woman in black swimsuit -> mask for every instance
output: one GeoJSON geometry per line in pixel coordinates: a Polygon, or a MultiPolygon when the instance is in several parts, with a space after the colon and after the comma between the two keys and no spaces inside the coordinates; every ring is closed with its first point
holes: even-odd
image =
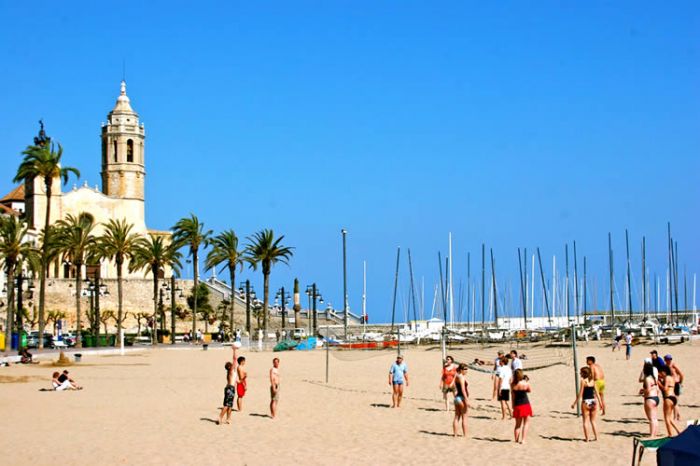
{"type": "Polygon", "coordinates": [[[641,393],[644,397],[644,408],[646,416],[650,423],[650,437],[657,437],[658,427],[657,407],[660,403],[659,394],[659,389],[657,381],[654,376],[654,366],[650,363],[646,363],[643,367],[643,384],[641,393]]]}
{"type": "Polygon", "coordinates": [[[455,414],[453,422],[453,433],[456,438],[458,435],[458,428],[461,422],[463,435],[466,439],[467,435],[467,420],[468,398],[468,391],[466,377],[466,373],[468,369],[466,363],[462,363],[457,366],[457,371],[453,384],[454,382],[455,393],[454,398],[455,414]]]}
{"type": "Polygon", "coordinates": [[[589,367],[583,367],[580,371],[581,379],[579,392],[576,399],[571,406],[572,410],[580,398],[581,400],[581,409],[583,416],[583,428],[585,441],[589,442],[589,435],[588,426],[590,425],[595,441],[598,441],[595,421],[597,417],[597,412],[599,407],[604,410],[597,387],[593,378],[592,372],[589,367]]]}
{"type": "Polygon", "coordinates": [[[659,373],[659,381],[662,387],[663,405],[664,420],[669,437],[673,436],[673,431],[680,435],[680,432],[674,421],[674,408],[677,403],[677,399],[674,393],[675,383],[676,383],[669,367],[667,365],[662,367],[659,373]]]}

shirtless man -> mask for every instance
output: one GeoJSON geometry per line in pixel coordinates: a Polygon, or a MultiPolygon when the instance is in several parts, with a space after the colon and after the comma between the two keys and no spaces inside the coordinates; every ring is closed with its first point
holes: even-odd
{"type": "Polygon", "coordinates": [[[224,423],[224,415],[226,418],[225,423],[229,425],[232,410],[235,392],[235,388],[233,384],[233,376],[236,370],[237,358],[236,360],[237,353],[237,349],[234,345],[232,348],[233,352],[232,361],[225,364],[226,376],[227,383],[224,392],[224,399],[217,424],[220,425],[224,423]]]}
{"type": "Polygon", "coordinates": [[[237,360],[238,364],[237,371],[237,381],[236,385],[237,399],[237,408],[240,413],[242,411],[243,401],[247,388],[247,372],[244,367],[246,362],[245,357],[241,356],[237,360]]]}
{"type": "Polygon", "coordinates": [[[277,407],[279,399],[280,381],[279,365],[280,361],[279,358],[273,358],[273,366],[270,370],[270,391],[271,399],[270,406],[271,418],[275,418],[277,414],[277,407]]]}
{"type": "MultiPolygon", "coordinates": [[[[670,369],[675,382],[674,389],[674,394],[678,399],[682,392],[682,386],[681,386],[684,381],[684,375],[678,366],[673,360],[672,355],[668,354],[664,356],[664,361],[670,369]]],[[[680,420],[680,412],[677,402],[674,407],[674,414],[675,420],[680,420]]]]}
{"type": "Polygon", "coordinates": [[[601,400],[601,415],[605,415],[605,402],[604,398],[605,386],[605,378],[604,373],[601,366],[597,364],[594,356],[588,356],[586,359],[586,363],[592,372],[593,379],[601,400]]]}

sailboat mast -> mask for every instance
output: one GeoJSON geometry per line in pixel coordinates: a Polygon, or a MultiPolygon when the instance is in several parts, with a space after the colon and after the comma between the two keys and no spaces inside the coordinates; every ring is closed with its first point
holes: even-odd
{"type": "Polygon", "coordinates": [[[614,294],[614,287],[613,252],[611,242],[611,234],[609,231],[608,235],[609,257],[609,278],[610,295],[609,297],[610,301],[611,323],[613,326],[615,322],[614,294]]]}
{"type": "Polygon", "coordinates": [[[523,273],[523,267],[520,248],[518,248],[519,271],[520,275],[520,286],[522,307],[524,323],[524,328],[527,329],[527,306],[526,289],[527,287],[523,273]]]}
{"type": "Polygon", "coordinates": [[[452,237],[451,232],[448,234],[449,248],[448,254],[449,262],[449,267],[448,271],[449,275],[449,295],[450,317],[450,323],[453,324],[454,322],[454,304],[453,281],[453,270],[452,263],[453,265],[452,254],[452,237]]]}
{"type": "Polygon", "coordinates": [[[627,272],[627,303],[630,323],[631,323],[633,310],[632,307],[632,301],[631,278],[631,268],[629,249],[629,240],[628,231],[626,228],[625,232],[626,246],[627,272]]]}
{"type": "Polygon", "coordinates": [[[363,328],[363,333],[366,333],[367,316],[366,309],[366,259],[363,263],[363,283],[362,306],[363,328]]]}
{"type": "Polygon", "coordinates": [[[647,282],[646,278],[647,274],[646,269],[646,245],[645,236],[643,236],[642,241],[642,299],[642,303],[643,319],[646,320],[647,318],[647,282]]]}
{"type": "Polygon", "coordinates": [[[537,249],[537,255],[539,264],[543,293],[545,306],[549,322],[549,326],[552,327],[552,321],[549,306],[547,294],[547,286],[542,265],[541,257],[539,247],[537,249]]]}
{"type": "Polygon", "coordinates": [[[494,320],[496,328],[498,328],[498,298],[496,277],[495,270],[495,262],[492,248],[490,248],[491,261],[492,277],[493,291],[494,313],[494,320]]]}
{"type": "Polygon", "coordinates": [[[578,281],[577,260],[577,254],[576,241],[573,241],[574,263],[574,306],[576,322],[578,322],[579,314],[580,310],[579,305],[579,285],[578,281]]]}
{"type": "Polygon", "coordinates": [[[486,244],[482,243],[482,261],[481,294],[481,300],[482,322],[482,328],[485,328],[485,245],[486,244]]]}

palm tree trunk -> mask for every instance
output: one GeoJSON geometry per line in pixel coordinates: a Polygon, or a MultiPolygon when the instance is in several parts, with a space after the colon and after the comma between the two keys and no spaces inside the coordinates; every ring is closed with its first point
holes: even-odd
{"type": "MultiPolygon", "coordinates": [[[[81,279],[82,269],[82,264],[78,263],[75,264],[76,270],[75,269],[76,281],[76,344],[76,348],[82,348],[81,316],[81,289],[82,283],[81,279]]],[[[41,307],[40,309],[40,319],[41,317],[41,307]]]]}
{"type": "Polygon", "coordinates": [[[14,318],[15,301],[14,292],[14,284],[15,266],[13,265],[7,264],[6,268],[7,272],[7,296],[8,300],[7,317],[5,332],[5,352],[11,349],[12,325],[14,318]]]}
{"type": "Polygon", "coordinates": [[[197,305],[198,289],[198,250],[195,249],[193,252],[193,260],[194,280],[194,284],[193,297],[194,295],[193,304],[193,314],[192,335],[194,336],[196,333],[197,305]]]}
{"type": "Polygon", "coordinates": [[[123,306],[123,300],[122,277],[122,263],[116,263],[117,268],[118,290],[118,305],[117,328],[117,338],[120,347],[122,344],[122,334],[123,306]]]}
{"type": "Polygon", "coordinates": [[[264,337],[262,338],[267,338],[268,328],[268,315],[269,293],[269,272],[264,274],[264,291],[263,314],[263,325],[264,337]]]}
{"type": "Polygon", "coordinates": [[[152,332],[152,336],[153,346],[157,345],[156,326],[158,311],[158,275],[159,269],[154,267],[153,274],[153,296],[154,306],[152,332]]]}
{"type": "Polygon", "coordinates": [[[45,324],[44,314],[45,310],[45,301],[46,277],[49,266],[48,260],[49,232],[52,190],[51,187],[52,181],[51,177],[45,177],[44,182],[46,189],[46,204],[44,228],[44,240],[42,246],[42,260],[40,274],[39,307],[39,335],[38,348],[43,349],[44,340],[43,336],[45,324]]]}
{"type": "Polygon", "coordinates": [[[235,297],[235,266],[229,266],[230,277],[231,289],[232,293],[231,294],[231,301],[230,306],[231,304],[230,315],[230,329],[232,337],[231,339],[232,341],[235,339],[234,334],[234,319],[235,297]]]}

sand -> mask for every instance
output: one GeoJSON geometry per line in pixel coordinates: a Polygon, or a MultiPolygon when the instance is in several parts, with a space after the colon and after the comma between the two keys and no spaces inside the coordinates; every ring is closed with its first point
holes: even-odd
{"type": "MultiPolygon", "coordinates": [[[[248,359],[250,382],[242,413],[234,412],[232,425],[215,425],[225,386],[224,362],[230,357],[231,348],[147,350],[122,356],[84,355],[82,362],[70,368],[72,374],[86,389],[72,392],[40,392],[41,387],[48,387],[53,368],[48,364],[0,367],[0,449],[4,464],[155,464],[395,464],[400,463],[493,464],[630,464],[633,436],[646,434],[648,428],[639,396],[637,379],[642,361],[652,347],[635,346],[632,360],[597,343],[579,345],[580,359],[589,354],[596,356],[606,372],[608,414],[599,420],[600,441],[584,444],[581,424],[570,407],[574,397],[573,367],[562,365],[530,372],[534,416],[526,445],[512,442],[513,421],[501,421],[499,409],[491,399],[490,376],[470,370],[468,378],[473,408],[469,412],[469,438],[451,437],[452,413],[444,413],[439,390],[440,351],[411,349],[405,351],[411,382],[401,409],[391,409],[387,375],[393,353],[352,361],[330,357],[330,383],[325,385],[325,352],[280,352],[282,381],[279,418],[269,419],[269,370],[273,353],[241,351],[248,359]]],[[[659,347],[660,354],[671,352],[687,376],[681,403],[683,419],[700,418],[700,365],[694,363],[700,351],[698,342],[679,346],[659,347]]],[[[654,453],[644,458],[643,464],[655,464],[654,453]]]]}

